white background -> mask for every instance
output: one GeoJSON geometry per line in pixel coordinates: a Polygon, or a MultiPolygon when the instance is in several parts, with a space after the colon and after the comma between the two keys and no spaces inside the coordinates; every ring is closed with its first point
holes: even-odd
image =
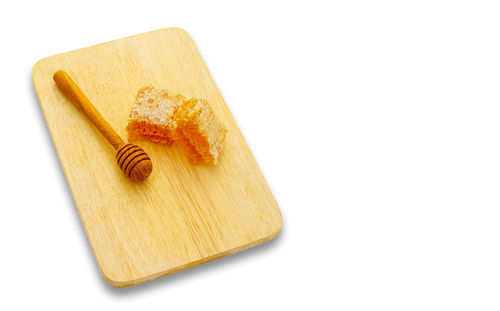
{"type": "Polygon", "coordinates": [[[37,1],[29,4],[11,0],[0,8],[1,162],[0,229],[0,309],[127,310],[284,310],[294,308],[314,310],[499,310],[500,302],[500,9],[498,1],[432,1],[248,2],[205,2],[91,1],[37,1]],[[39,58],[169,26],[183,27],[191,34],[255,156],[281,208],[284,226],[278,237],[265,245],[132,288],[116,289],[106,284],[100,275],[74,205],[32,85],[31,68],[39,58]]]}

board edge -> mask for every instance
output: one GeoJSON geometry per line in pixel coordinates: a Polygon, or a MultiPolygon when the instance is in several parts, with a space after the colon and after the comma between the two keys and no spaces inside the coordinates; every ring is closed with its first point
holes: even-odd
{"type": "Polygon", "coordinates": [[[126,280],[118,281],[120,280],[114,280],[106,274],[103,269],[99,269],[104,280],[110,285],[117,288],[125,288],[141,284],[150,281],[185,270],[211,261],[246,250],[270,241],[278,235],[282,227],[282,218],[280,210],[278,206],[277,207],[279,214],[279,220],[277,228],[269,235],[267,236],[247,244],[228,250],[182,265],[160,272],[136,279],[126,280]]]}

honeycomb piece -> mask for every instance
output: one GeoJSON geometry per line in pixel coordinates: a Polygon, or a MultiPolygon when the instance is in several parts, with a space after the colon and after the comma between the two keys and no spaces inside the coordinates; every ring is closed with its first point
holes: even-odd
{"type": "Polygon", "coordinates": [[[148,86],[139,90],[134,104],[131,111],[127,128],[128,136],[128,140],[131,142],[138,140],[147,140],[168,145],[172,144],[174,140],[174,135],[171,128],[171,123],[174,115],[178,107],[183,101],[183,96],[176,94],[172,94],[164,90],[148,86]]]}
{"type": "Polygon", "coordinates": [[[171,127],[175,135],[175,139],[180,147],[186,154],[191,162],[196,165],[203,163],[217,164],[219,156],[222,150],[227,131],[223,124],[217,119],[211,107],[205,100],[192,98],[194,99],[184,100],[176,112],[171,127]]]}

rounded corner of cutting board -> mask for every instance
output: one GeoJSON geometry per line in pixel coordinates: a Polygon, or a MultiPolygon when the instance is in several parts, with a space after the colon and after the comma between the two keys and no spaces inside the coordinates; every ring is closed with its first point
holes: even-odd
{"type": "Polygon", "coordinates": [[[46,57],[39,60],[33,65],[32,70],[32,78],[35,89],[37,89],[38,81],[37,76],[41,71],[40,67],[47,61],[47,59],[51,57],[51,56],[47,57],[46,57]]]}
{"type": "Polygon", "coordinates": [[[106,271],[98,260],[98,264],[100,273],[102,277],[106,282],[109,285],[113,287],[120,288],[130,287],[136,285],[155,279],[168,274],[168,272],[159,275],[155,274],[141,277],[133,277],[122,272],[124,271],[115,270],[113,274],[106,271]],[[115,276],[120,276],[123,278],[118,278],[115,276]]]}
{"type": "Polygon", "coordinates": [[[137,279],[117,280],[110,278],[101,271],[101,275],[108,285],[109,285],[116,288],[124,288],[129,287],[143,283],[149,280],[150,279],[143,280],[137,279]]]}
{"type": "Polygon", "coordinates": [[[135,284],[132,280],[121,281],[115,280],[111,278],[102,271],[101,270],[101,275],[108,285],[119,288],[127,287],[131,286],[135,284]]]}
{"type": "Polygon", "coordinates": [[[183,38],[193,46],[197,46],[196,45],[192,37],[188,31],[183,28],[179,27],[168,27],[170,28],[165,28],[160,30],[160,31],[169,32],[174,32],[178,34],[180,38],[183,38]]]}
{"type": "MultiPolygon", "coordinates": [[[[276,227],[268,237],[266,241],[266,242],[271,240],[275,238],[281,231],[282,225],[283,225],[282,220],[281,214],[277,223],[276,227]]],[[[279,208],[277,206],[277,208],[279,212],[279,208]]]]}
{"type": "Polygon", "coordinates": [[[190,38],[192,38],[191,37],[188,31],[183,28],[179,27],[169,27],[161,30],[162,31],[175,31],[190,38]]]}

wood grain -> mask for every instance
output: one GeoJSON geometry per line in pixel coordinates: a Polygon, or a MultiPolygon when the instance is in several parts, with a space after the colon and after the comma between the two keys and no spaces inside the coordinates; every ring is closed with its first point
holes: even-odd
{"type": "Polygon", "coordinates": [[[270,240],[278,233],[281,226],[281,215],[271,192],[241,133],[190,36],[182,29],[168,28],[46,58],[38,62],[33,69],[33,79],[43,112],[85,230],[104,279],[113,286],[122,287],[138,284],[230,254],[270,240]],[[149,178],[141,183],[133,183],[124,176],[117,165],[113,165],[114,151],[97,129],[89,124],[84,115],[60,93],[51,76],[58,70],[64,70],[77,80],[80,87],[121,137],[126,137],[125,129],[129,113],[138,89],[147,85],[170,89],[186,96],[206,98],[229,130],[223,151],[217,166],[192,166],[176,146],[171,147],[145,142],[138,143],[150,156],[156,168],[149,178]]]}
{"type": "Polygon", "coordinates": [[[138,146],[130,144],[125,144],[124,142],[94,106],[90,102],[83,92],[66,72],[59,70],[54,74],[53,78],[56,84],[65,96],[79,108],[109,142],[117,152],[116,154],[117,162],[123,173],[133,181],[142,181],[149,177],[152,171],[152,163],[150,158],[143,149],[138,146]]]}
{"type": "Polygon", "coordinates": [[[82,110],[82,111],[108,141],[116,150],[125,143],[124,142],[94,106],[90,102],[86,96],[69,75],[65,71],[59,70],[52,76],[56,84],[65,96],[82,110]]]}

